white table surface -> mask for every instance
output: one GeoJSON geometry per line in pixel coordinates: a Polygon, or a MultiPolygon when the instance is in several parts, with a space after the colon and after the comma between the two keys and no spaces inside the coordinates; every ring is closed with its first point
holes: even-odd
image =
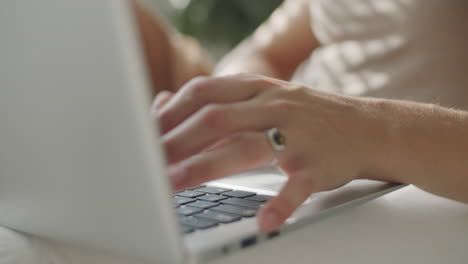
{"type": "Polygon", "coordinates": [[[426,264],[433,263],[468,263],[468,205],[437,197],[422,191],[412,186],[408,186],[358,207],[345,211],[323,220],[293,234],[284,236],[269,244],[258,245],[254,250],[247,250],[239,254],[217,262],[225,264],[232,263],[285,263],[289,264],[298,263],[344,263],[348,264],[377,263],[381,264],[392,263],[422,263],[426,264]]]}
{"type": "MultiPolygon", "coordinates": [[[[468,205],[437,197],[419,190],[411,185],[358,207],[350,209],[315,223],[303,229],[213,262],[217,264],[262,263],[348,263],[377,263],[381,264],[392,263],[468,263],[468,205]]],[[[96,264],[127,264],[135,262],[110,256],[97,252],[59,244],[0,228],[0,264],[8,264],[79,264],[89,263],[96,264]]]]}

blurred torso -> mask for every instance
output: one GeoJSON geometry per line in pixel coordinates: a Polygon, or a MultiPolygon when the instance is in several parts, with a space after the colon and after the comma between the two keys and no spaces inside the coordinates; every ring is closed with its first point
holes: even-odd
{"type": "Polygon", "coordinates": [[[310,0],[312,28],[321,45],[297,71],[293,80],[318,89],[354,95],[403,99],[440,104],[445,106],[468,109],[468,15],[468,1],[464,0],[310,0]]]}

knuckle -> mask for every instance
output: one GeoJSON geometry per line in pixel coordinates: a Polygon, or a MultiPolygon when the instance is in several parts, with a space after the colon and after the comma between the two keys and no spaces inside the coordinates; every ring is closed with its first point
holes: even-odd
{"type": "Polygon", "coordinates": [[[255,79],[253,78],[258,78],[258,76],[254,74],[245,72],[242,72],[234,74],[231,76],[237,79],[246,80],[255,79]]]}
{"type": "Polygon", "coordinates": [[[197,76],[193,78],[186,84],[190,86],[192,85],[196,85],[202,83],[203,83],[210,78],[206,76],[197,76]]]}
{"type": "Polygon", "coordinates": [[[289,102],[290,104],[295,102],[297,106],[299,101],[300,103],[305,97],[309,96],[307,90],[308,92],[308,88],[300,86],[296,86],[292,87],[275,87],[274,89],[270,89],[268,96],[268,98],[272,101],[285,102],[289,102]]]}
{"type": "Polygon", "coordinates": [[[267,105],[268,110],[272,112],[279,113],[290,113],[298,111],[300,107],[300,104],[296,102],[285,99],[275,99],[270,102],[267,105]]]}
{"type": "Polygon", "coordinates": [[[187,83],[187,90],[188,88],[190,94],[195,97],[199,97],[204,95],[208,93],[206,92],[212,87],[211,83],[211,79],[208,77],[202,76],[198,76],[193,79],[187,83]]]}
{"type": "Polygon", "coordinates": [[[253,84],[263,84],[267,83],[265,78],[261,76],[253,74],[248,73],[244,73],[242,76],[242,77],[244,80],[253,84]]]}
{"type": "Polygon", "coordinates": [[[303,98],[305,96],[309,93],[309,88],[307,88],[303,86],[296,86],[284,91],[286,92],[285,97],[293,99],[303,98]]]}
{"type": "Polygon", "coordinates": [[[271,81],[271,79],[268,79],[262,76],[254,75],[250,74],[245,77],[248,82],[253,86],[260,87],[265,87],[265,88],[274,86],[278,86],[279,85],[271,81]]]}
{"type": "Polygon", "coordinates": [[[227,120],[228,117],[225,111],[224,107],[221,106],[216,104],[210,104],[206,106],[201,110],[201,123],[206,127],[213,130],[218,131],[222,130],[227,129],[229,123],[227,120]]]}
{"type": "Polygon", "coordinates": [[[277,86],[277,84],[271,81],[271,79],[265,77],[260,75],[249,73],[239,73],[232,76],[234,78],[242,81],[246,83],[251,86],[260,87],[266,87],[277,86]]]}
{"type": "Polygon", "coordinates": [[[172,93],[166,90],[163,90],[161,91],[157,94],[156,99],[165,98],[166,98],[173,95],[172,93]]]}

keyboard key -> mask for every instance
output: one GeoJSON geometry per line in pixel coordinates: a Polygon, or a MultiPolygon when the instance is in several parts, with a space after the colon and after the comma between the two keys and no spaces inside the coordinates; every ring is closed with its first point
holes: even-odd
{"type": "Polygon", "coordinates": [[[176,209],[176,212],[181,215],[188,216],[197,213],[201,212],[205,209],[196,207],[185,205],[187,206],[183,206],[176,209]]]}
{"type": "Polygon", "coordinates": [[[218,203],[211,202],[207,201],[196,201],[188,204],[187,205],[200,208],[205,209],[218,205],[218,203]]]}
{"type": "Polygon", "coordinates": [[[215,207],[212,207],[211,210],[223,212],[230,213],[238,215],[245,217],[251,217],[255,216],[256,212],[256,210],[249,208],[233,205],[226,204],[222,204],[215,207]]]}
{"type": "Polygon", "coordinates": [[[194,199],[184,197],[180,197],[176,196],[174,198],[173,196],[173,201],[175,205],[177,205],[176,207],[192,202],[197,201],[194,199]]]}
{"type": "Polygon", "coordinates": [[[259,202],[236,198],[230,198],[220,201],[221,203],[225,204],[236,205],[250,208],[254,209],[258,209],[260,207],[261,203],[259,202]]]}
{"type": "Polygon", "coordinates": [[[186,233],[190,233],[194,231],[194,229],[192,227],[184,225],[181,225],[182,231],[182,232],[188,234],[186,233]]]}
{"type": "Polygon", "coordinates": [[[183,191],[183,192],[176,193],[176,196],[180,196],[190,198],[194,198],[205,194],[206,193],[196,191],[188,190],[187,191],[183,191]]]}
{"type": "Polygon", "coordinates": [[[197,191],[206,193],[211,194],[218,194],[229,191],[233,191],[230,189],[223,188],[217,187],[204,187],[196,189],[197,191]]]}
{"type": "Polygon", "coordinates": [[[216,221],[211,220],[203,218],[189,217],[181,217],[180,220],[181,224],[192,228],[199,229],[204,229],[212,227],[218,225],[218,222],[216,221]]]}
{"type": "Polygon", "coordinates": [[[208,210],[201,213],[196,214],[195,216],[197,217],[204,218],[216,221],[223,223],[229,223],[240,220],[241,218],[241,216],[239,215],[231,214],[223,212],[220,212],[208,210]]]}
{"type": "Polygon", "coordinates": [[[230,192],[225,192],[221,194],[223,195],[236,198],[243,198],[256,195],[252,192],[240,191],[228,191],[230,192]]]}
{"type": "Polygon", "coordinates": [[[271,199],[272,197],[273,199],[273,196],[263,195],[257,195],[253,196],[247,197],[244,199],[249,200],[260,202],[265,202],[271,199]]]}
{"type": "Polygon", "coordinates": [[[186,189],[188,190],[193,190],[198,189],[206,186],[204,185],[198,185],[200,186],[196,186],[188,188],[186,189]]]}
{"type": "Polygon", "coordinates": [[[228,198],[226,196],[211,194],[207,194],[202,196],[197,197],[198,200],[201,200],[215,202],[226,199],[228,198]]]}

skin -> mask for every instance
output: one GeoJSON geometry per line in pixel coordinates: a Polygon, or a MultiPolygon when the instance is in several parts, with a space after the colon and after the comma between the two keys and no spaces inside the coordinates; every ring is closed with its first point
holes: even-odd
{"type": "Polygon", "coordinates": [[[438,195],[468,203],[468,178],[464,172],[468,171],[468,120],[468,113],[426,104],[388,100],[350,97],[316,91],[311,87],[302,87],[283,81],[289,79],[296,68],[318,45],[311,31],[307,0],[287,0],[256,32],[223,58],[217,66],[213,66],[203,50],[195,41],[173,32],[135,0],[133,0],[155,94],[152,113],[159,121],[168,158],[170,178],[176,191],[211,180],[269,164],[273,161],[287,173],[289,180],[278,196],[267,203],[258,214],[259,227],[263,232],[276,230],[306,198],[313,193],[333,189],[359,178],[412,184],[438,195]],[[278,128],[287,138],[285,151],[274,152],[263,132],[273,127],[278,128]],[[239,72],[250,72],[262,75],[234,75],[191,79],[200,75],[224,75],[239,72]]]}
{"type": "Polygon", "coordinates": [[[179,87],[192,78],[196,76],[209,75],[213,72],[213,64],[210,58],[194,39],[180,34],[172,29],[156,16],[140,2],[137,0],[130,0],[132,5],[136,20],[136,24],[139,30],[143,49],[148,70],[148,75],[152,88],[153,96],[162,91],[177,91],[179,87]]]}
{"type": "Polygon", "coordinates": [[[297,66],[310,56],[311,53],[318,45],[311,28],[309,5],[308,0],[290,0],[284,2],[281,6],[276,9],[267,21],[260,26],[252,35],[241,43],[221,60],[216,67],[214,75],[222,75],[239,73],[243,72],[248,73],[254,73],[279,79],[286,80],[290,79],[297,66]]]}
{"type": "Polygon", "coordinates": [[[358,178],[412,184],[436,194],[468,203],[468,162],[468,113],[426,104],[398,101],[351,97],[317,91],[307,87],[297,86],[290,83],[257,75],[242,74],[222,77],[198,78],[189,82],[172,98],[161,94],[156,99],[154,113],[160,121],[163,143],[167,151],[170,178],[175,190],[180,190],[222,177],[269,164],[274,160],[276,165],[286,172],[289,178],[279,195],[268,202],[258,215],[259,227],[264,233],[278,229],[300,204],[311,194],[336,188],[358,178]],[[287,138],[285,151],[274,152],[263,132],[274,127],[278,128],[287,138]]]}
{"type": "Polygon", "coordinates": [[[167,25],[159,18],[150,12],[143,4],[136,0],[131,0],[137,20],[137,25],[140,30],[142,41],[154,95],[162,91],[176,92],[181,86],[191,79],[197,76],[222,75],[244,72],[255,73],[283,80],[289,80],[297,66],[309,56],[318,43],[311,30],[308,4],[308,0],[286,0],[271,16],[268,20],[257,29],[254,33],[221,59],[216,66],[197,41],[192,38],[179,34],[167,25]]]}

